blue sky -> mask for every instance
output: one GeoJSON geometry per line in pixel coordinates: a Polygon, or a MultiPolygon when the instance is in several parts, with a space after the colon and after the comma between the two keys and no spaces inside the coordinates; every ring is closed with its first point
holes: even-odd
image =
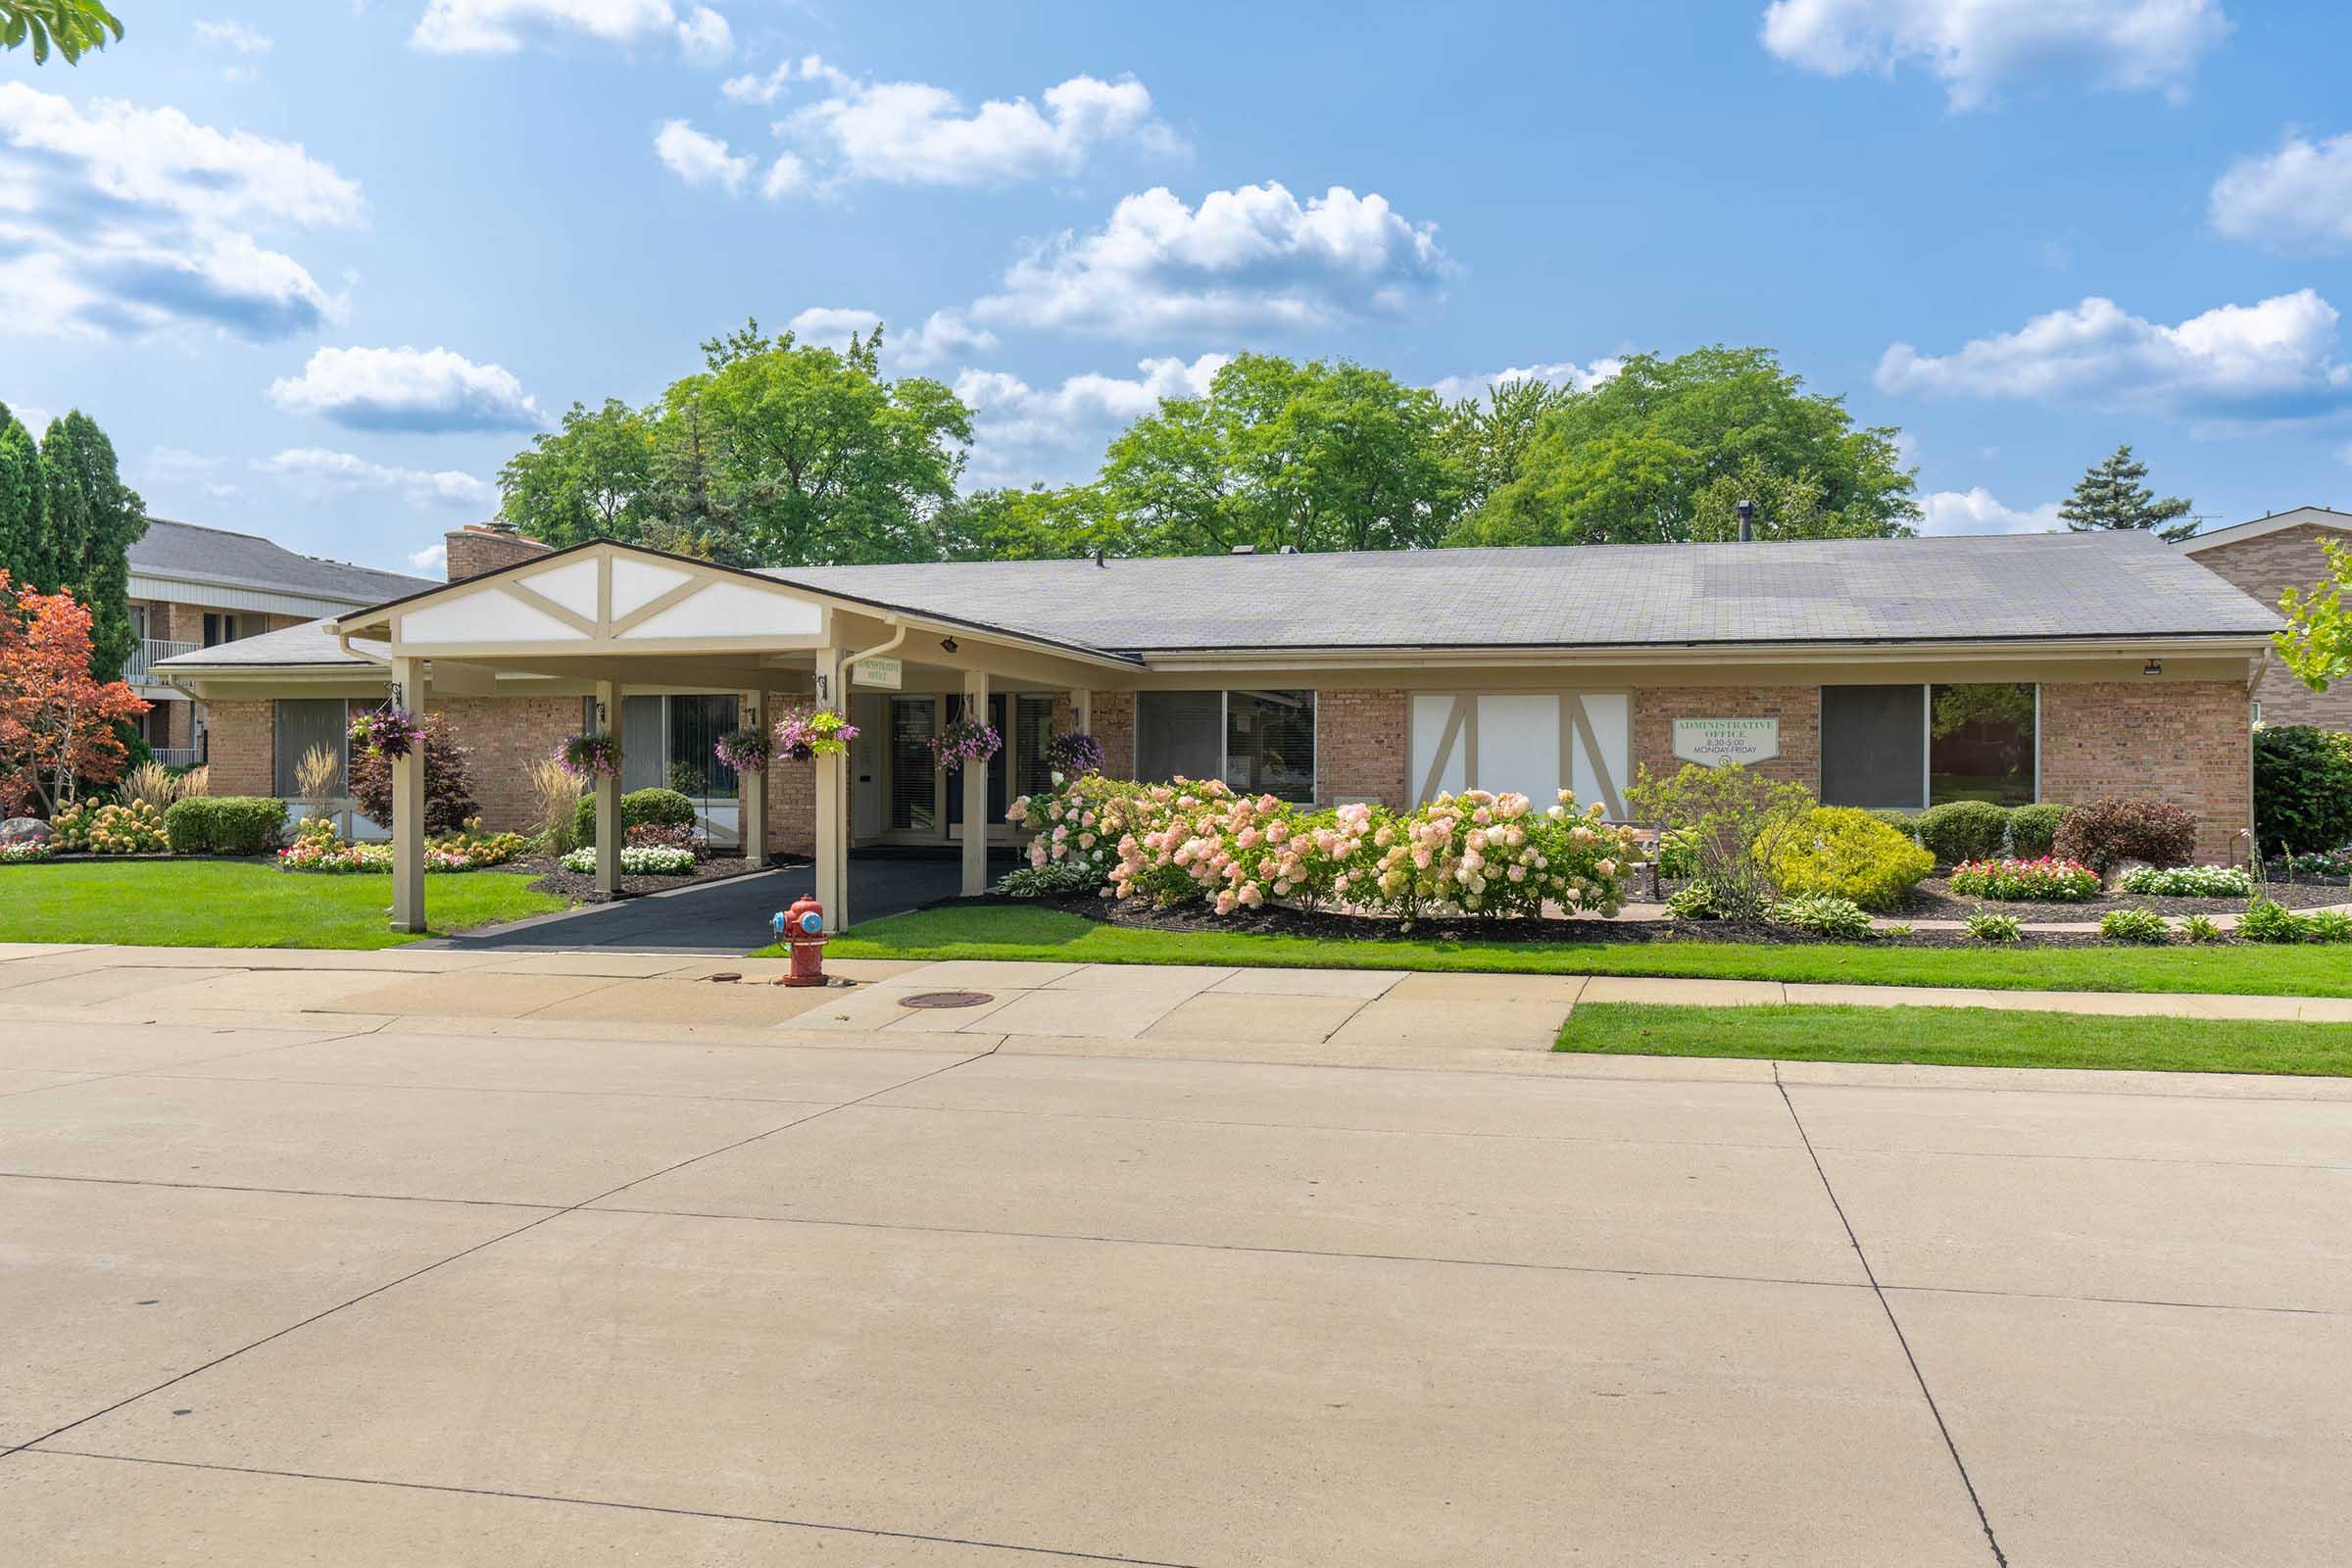
{"type": "Polygon", "coordinates": [[[826,338],[872,312],[890,323],[890,369],[956,383],[980,416],[973,483],[1083,477],[1122,422],[1242,349],[1353,357],[1425,384],[1471,388],[1509,368],[1588,380],[1628,350],[1760,343],[1868,421],[1899,424],[1938,532],[2038,527],[2083,467],[2124,440],[2217,524],[2302,503],[2352,505],[2352,355],[2336,312],[2352,308],[2352,114],[2341,105],[2352,20],[2333,6],[2221,0],[1752,0],[1639,6],[843,5],[831,0],[371,0],[316,5],[122,0],[127,40],[74,69],[0,55],[0,399],[23,411],[87,410],[107,427],[153,511],[375,565],[424,568],[443,529],[491,514],[501,462],[572,400],[646,399],[698,364],[696,344],[750,316],[826,338]]]}

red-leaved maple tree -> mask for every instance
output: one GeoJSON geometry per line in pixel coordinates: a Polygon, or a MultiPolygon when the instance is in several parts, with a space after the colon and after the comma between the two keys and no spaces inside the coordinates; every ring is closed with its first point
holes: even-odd
{"type": "Polygon", "coordinates": [[[74,801],[81,784],[108,786],[122,777],[126,752],[112,726],[149,711],[150,706],[122,681],[99,682],[89,674],[91,612],[70,594],[48,594],[13,587],[8,572],[0,570],[0,808],[11,813],[31,809],[49,813],[74,801]]]}

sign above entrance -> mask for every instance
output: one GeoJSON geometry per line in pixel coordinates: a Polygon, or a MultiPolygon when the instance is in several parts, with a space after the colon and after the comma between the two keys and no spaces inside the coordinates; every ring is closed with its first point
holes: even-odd
{"type": "Polygon", "coordinates": [[[853,684],[873,688],[897,690],[903,687],[903,662],[896,658],[871,658],[856,663],[852,669],[853,684]]]}
{"type": "Polygon", "coordinates": [[[1779,719],[1766,717],[1731,717],[1723,718],[1679,718],[1674,721],[1673,754],[1678,760],[1713,766],[1734,762],[1751,764],[1774,759],[1780,752],[1779,719]]]}

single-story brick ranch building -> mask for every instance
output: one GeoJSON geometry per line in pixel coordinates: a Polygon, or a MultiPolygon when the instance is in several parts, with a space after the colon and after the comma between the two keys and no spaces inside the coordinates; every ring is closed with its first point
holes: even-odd
{"type": "Polygon", "coordinates": [[[1835,804],[1919,808],[1952,799],[2075,801],[2111,793],[2161,794],[2195,811],[2203,858],[2238,857],[2251,812],[2249,718],[2278,617],[2184,553],[2144,534],[2104,534],[906,564],[740,571],[608,542],[558,552],[482,529],[452,536],[452,582],[373,608],[169,660],[161,668],[209,707],[217,791],[287,794],[291,759],[315,741],[337,745],[351,705],[400,704],[444,712],[474,750],[476,792],[493,825],[524,826],[523,768],[586,726],[620,733],[624,790],[669,781],[700,797],[713,836],[817,855],[819,896],[838,908],[849,845],[961,842],[968,884],[984,873],[985,836],[1003,835],[1006,799],[1045,783],[1044,742],[1056,726],[1092,730],[1119,773],[1206,776],[1322,806],[1368,798],[1398,806],[1471,786],[1547,797],[1563,786],[1620,815],[1637,771],[1738,756],[1835,804]],[[845,704],[861,732],[849,758],[775,766],[736,810],[739,783],[709,756],[714,737],[787,704],[845,704]],[[968,703],[982,706],[1007,743],[992,766],[958,781],[933,767],[926,742],[968,703]]]}

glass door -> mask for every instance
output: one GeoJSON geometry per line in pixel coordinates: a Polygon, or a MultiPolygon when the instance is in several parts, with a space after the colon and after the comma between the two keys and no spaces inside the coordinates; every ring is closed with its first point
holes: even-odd
{"type": "Polygon", "coordinates": [[[927,695],[890,698],[886,765],[889,831],[936,837],[943,831],[938,808],[939,782],[930,744],[937,731],[937,700],[927,695]]]}

